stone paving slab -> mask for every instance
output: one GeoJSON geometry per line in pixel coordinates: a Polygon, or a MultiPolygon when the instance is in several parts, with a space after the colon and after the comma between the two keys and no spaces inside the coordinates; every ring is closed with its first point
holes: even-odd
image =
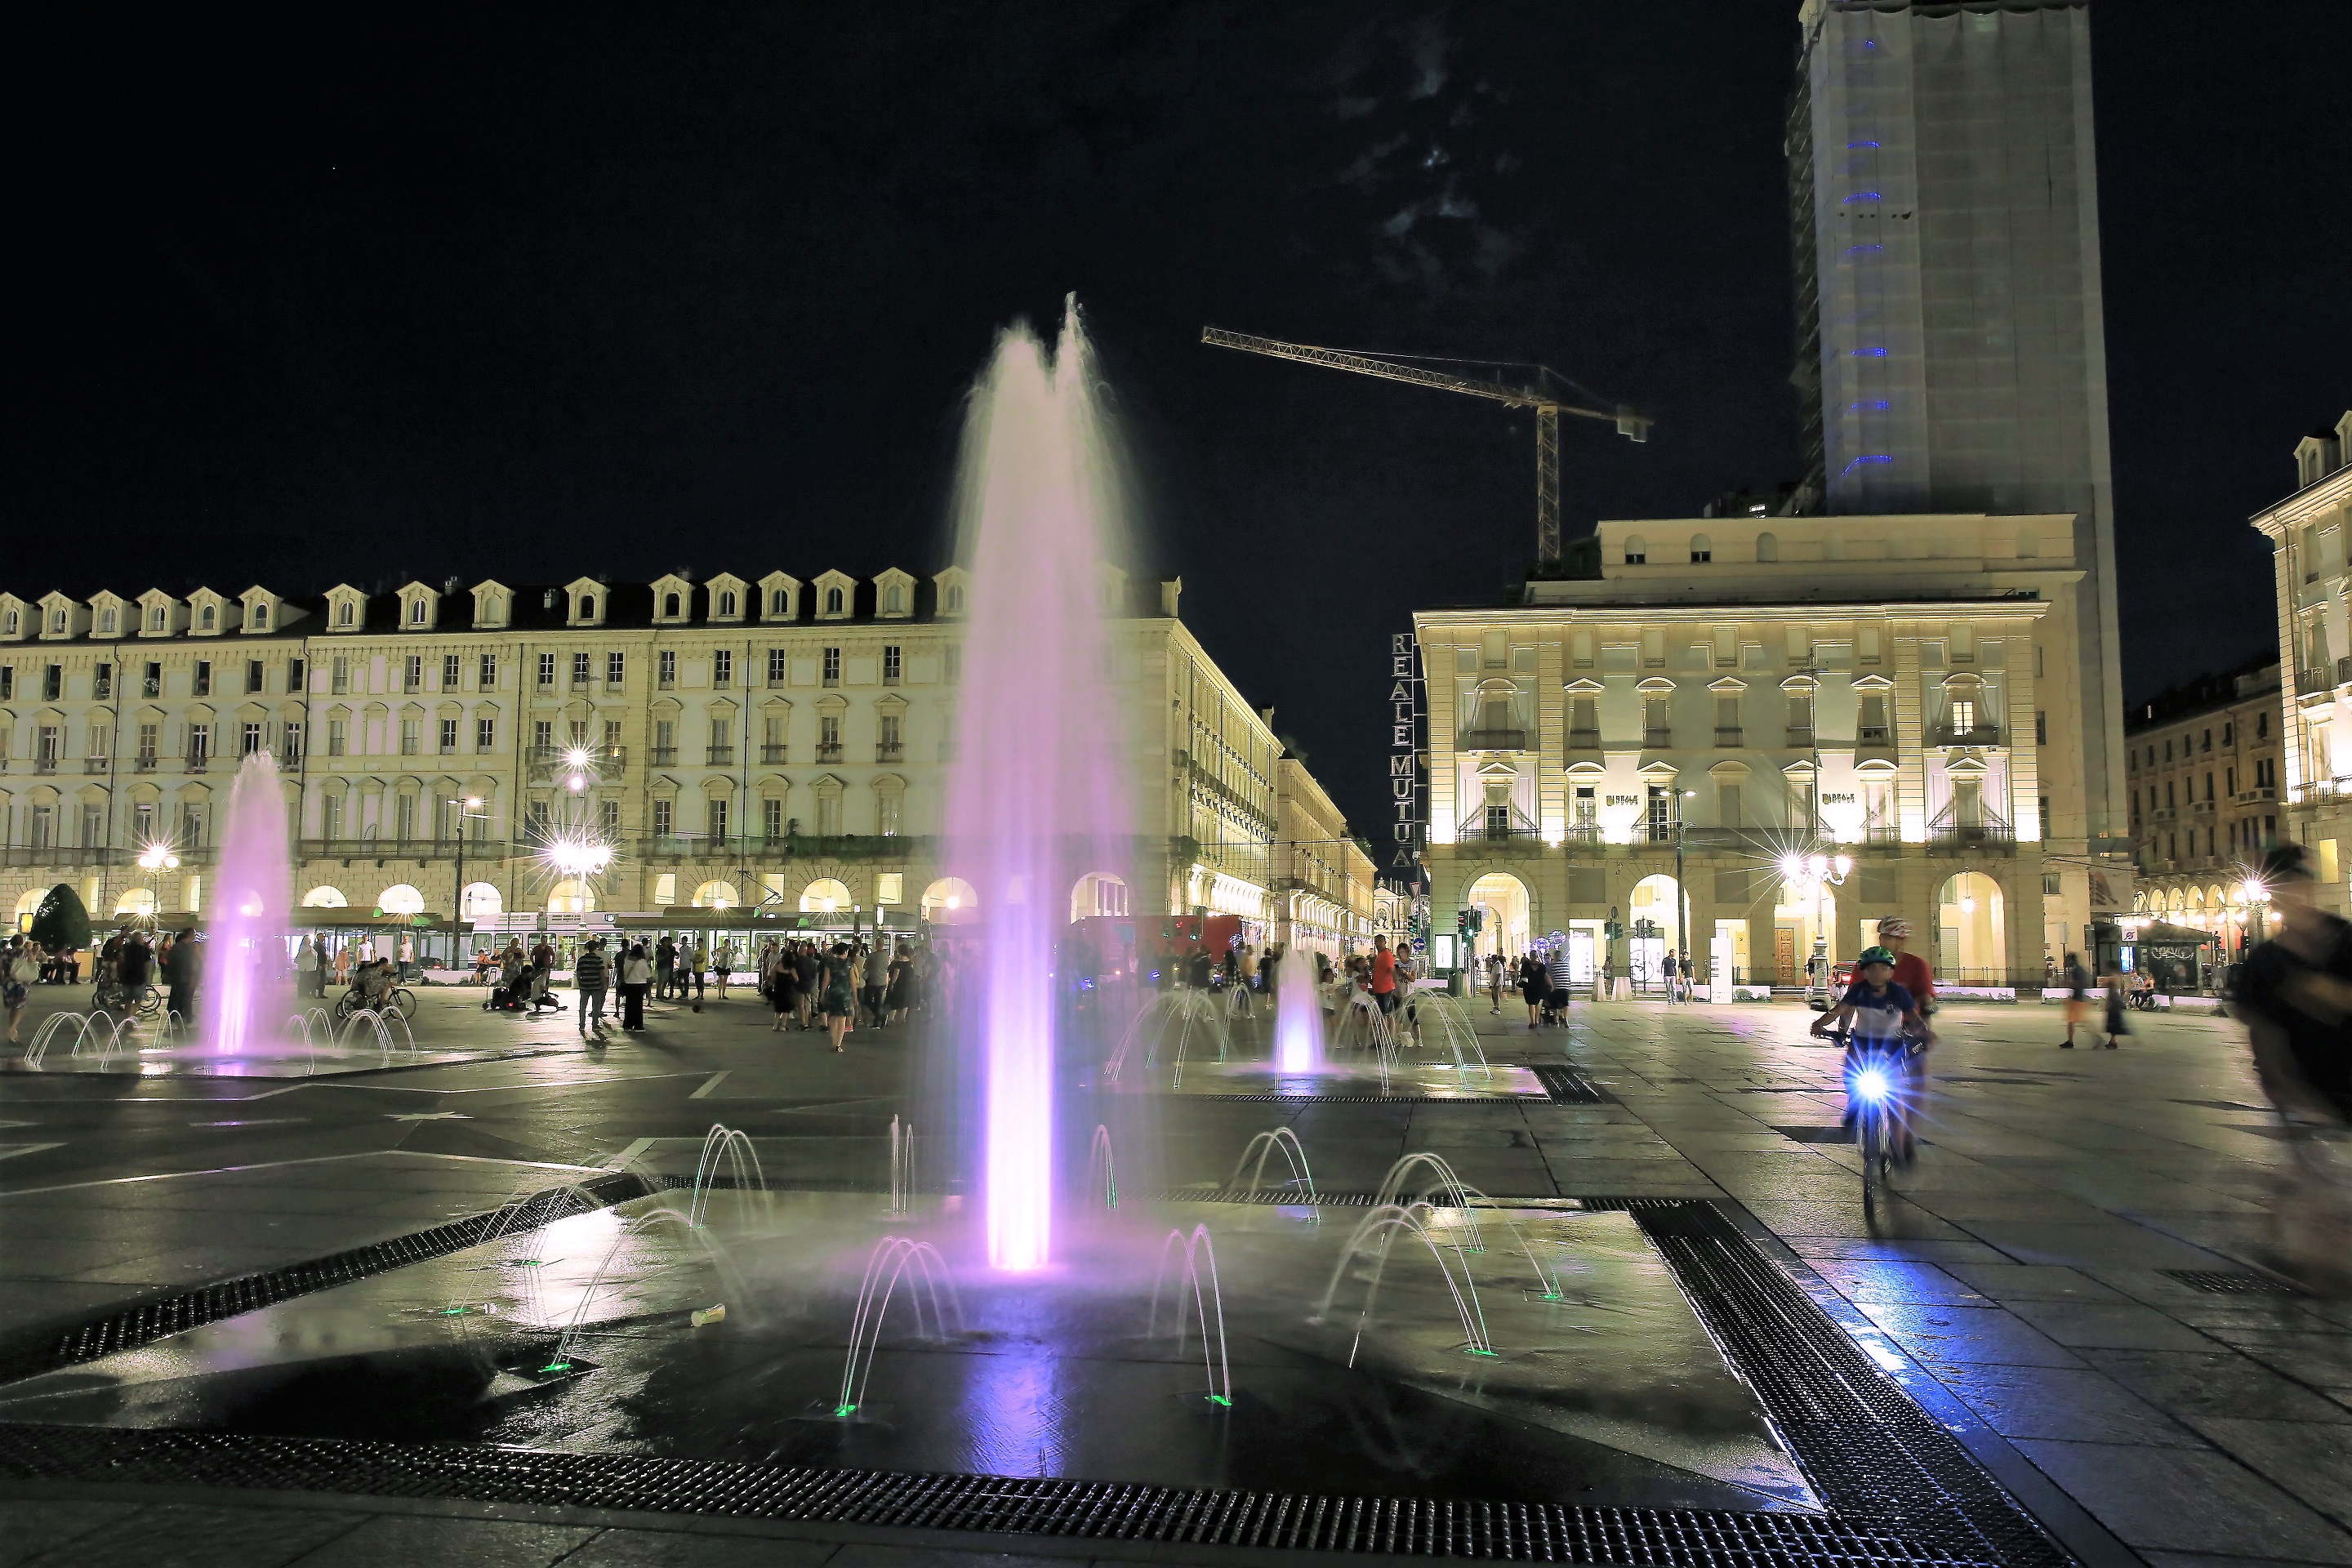
{"type": "MultiPolygon", "coordinates": [[[[1954,1006],[1940,1016],[1920,1163],[1875,1216],[1862,1212],[1850,1146],[1792,1141],[1779,1129],[1832,1126],[1840,1114],[1832,1053],[1801,1042],[1811,1015],[1791,1005],[1674,1008],[1580,1004],[1569,1028],[1532,1032],[1476,1016],[1496,1062],[1569,1062],[1618,1096],[1615,1105],[1399,1106],[1186,1104],[1171,1128],[1167,1163],[1186,1180],[1222,1180],[1248,1131],[1288,1124],[1306,1141],[1323,1185],[1368,1187],[1400,1152],[1437,1147],[1487,1190],[1737,1197],[1747,1212],[2115,1533],[2157,1561],[2219,1556],[2344,1563],[2348,1535],[2329,1508],[2347,1486],[2332,1434],[2352,1427],[2352,1303],[2197,1293],[2157,1269],[2240,1269],[2263,1262],[2269,1193],[2286,1161],[2232,1026],[2222,1020],[2154,1018],[2116,1053],[2058,1052],[2053,1012],[1954,1006]]],[[[282,1257],[276,1237],[324,1239],[311,1219],[347,1220],[370,1237],[437,1220],[502,1194],[528,1160],[595,1163],[644,1137],[692,1140],[711,1119],[752,1127],[786,1171],[810,1175],[870,1167],[908,1059],[904,1033],[859,1031],[845,1058],[770,1032],[756,1003],[655,1008],[654,1030],[588,1050],[568,1022],[495,1019],[452,993],[423,1022],[466,1044],[525,1039],[564,1047],[564,1055],[284,1086],[5,1079],[0,1117],[31,1123],[8,1138],[59,1146],[0,1163],[0,1325],[86,1312],[106,1286],[65,1276],[142,1268],[184,1280],[226,1246],[247,1258],[282,1257]],[[68,1184],[162,1169],[218,1169],[182,1199],[68,1184]],[[329,1156],[356,1148],[484,1155],[490,1163],[398,1155],[354,1173],[329,1156]],[[80,1234],[89,1252],[42,1251],[43,1277],[9,1280],[8,1242],[47,1249],[80,1234]],[[789,1129],[826,1118],[822,1136],[789,1129]]]]}

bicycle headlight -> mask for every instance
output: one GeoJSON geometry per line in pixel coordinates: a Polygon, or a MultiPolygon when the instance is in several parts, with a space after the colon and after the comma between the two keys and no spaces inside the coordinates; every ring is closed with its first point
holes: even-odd
{"type": "Polygon", "coordinates": [[[1887,1075],[1882,1070],[1874,1068],[1859,1071],[1853,1076],[1853,1090],[1864,1100],[1874,1103],[1885,1100],[1891,1090],[1891,1083],[1887,1075]]]}

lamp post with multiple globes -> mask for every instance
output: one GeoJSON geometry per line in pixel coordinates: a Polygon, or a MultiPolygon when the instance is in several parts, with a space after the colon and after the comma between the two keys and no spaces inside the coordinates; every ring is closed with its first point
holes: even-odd
{"type": "Polygon", "coordinates": [[[1801,898],[1810,894],[1812,905],[1813,924],[1812,951],[1809,957],[1807,988],[1810,994],[1812,973],[1819,973],[1825,990],[1829,983],[1828,935],[1823,918],[1822,901],[1827,888],[1844,884],[1854,865],[1851,856],[1815,851],[1805,855],[1792,851],[1779,858],[1778,868],[1785,888],[1801,898]]]}

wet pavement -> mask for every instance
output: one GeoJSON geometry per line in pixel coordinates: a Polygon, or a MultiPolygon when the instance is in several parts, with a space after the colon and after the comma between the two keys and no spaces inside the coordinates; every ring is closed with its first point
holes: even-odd
{"type": "MultiPolygon", "coordinates": [[[[1675,1198],[1709,1201],[2080,1558],[2352,1563],[2352,1306],[2262,1289],[2271,1187],[2287,1154],[2228,1023],[2149,1019],[2119,1052],[2059,1051],[2054,1008],[1954,1008],[1945,1014],[1918,1167],[1895,1178],[1898,1201],[1864,1214],[1828,1051],[1801,1043],[1810,1016],[1795,1006],[1582,1005],[1568,1029],[1534,1033],[1471,1009],[1496,1087],[1422,1099],[1465,1078],[1450,1048],[1370,1087],[1364,1062],[1313,1101],[1215,1098],[1292,1091],[1244,1063],[1194,1076],[1118,1127],[1130,1212],[1152,1236],[1205,1221],[1230,1253],[1234,1387],[1307,1423],[1255,1456],[1134,1440],[1151,1430],[1198,1436],[1188,1392],[1202,1365],[1133,1342],[1151,1289],[1127,1265],[1118,1300],[1030,1331],[1062,1344],[1083,1319],[1120,1342],[1081,1359],[1104,1371],[1082,1400],[1150,1413],[1075,1446],[1139,1454],[1115,1479],[1378,1492],[1374,1432],[1414,1434],[1406,1493],[1550,1498],[1579,1486],[1633,1506],[1805,1509],[1796,1468],[1741,1401],[1699,1400],[1740,1462],[1656,1450],[1654,1436],[1569,1428],[1559,1410],[1601,1405],[1590,1355],[1517,1363],[1518,1396],[1465,1400],[1426,1374],[1464,1339],[1460,1326],[1350,1383],[1342,1352],[1265,1308],[1276,1279],[1327,1281],[1339,1247],[1398,1157],[1428,1150],[1494,1199],[1675,1198]],[[1294,1131],[1330,1205],[1311,1226],[1285,1206],[1191,1202],[1183,1190],[1223,1186],[1254,1133],[1294,1131]],[[1604,1101],[1561,1104],[1532,1083],[1531,1067],[1577,1067],[1604,1101]],[[1352,1450],[1300,1435],[1346,1429],[1352,1450]]],[[[50,1073],[0,1076],[0,1346],[27,1345],[131,1303],[407,1236],[614,1166],[687,1172],[713,1121],[745,1131],[782,1205],[839,1212],[844,1240],[946,1223],[939,1193],[916,1215],[888,1214],[890,1119],[932,1124],[900,1035],[860,1031],[838,1058],[804,1035],[774,1036],[756,998],[689,1013],[656,1005],[649,1032],[587,1050],[566,1021],[484,1016],[473,993],[425,991],[420,1042],[476,1059],[281,1080],[50,1073]]],[[[846,1527],[722,1537],[690,1521],[522,1520],[457,1501],[395,1517],[385,1500],[131,1493],[20,1480],[0,1486],[0,1561],[159,1562],[151,1545],[204,1510],[237,1563],[384,1561],[428,1538],[463,1561],[751,1562],[882,1551],[846,1527]]],[[[693,1331],[672,1321],[712,1285],[684,1269],[640,1271],[660,1287],[582,1352],[636,1391],[629,1411],[504,1430],[491,1441],[820,1461],[806,1408],[838,1376],[856,1279],[768,1256],[720,1193],[711,1230],[745,1237],[749,1300],[780,1304],[767,1321],[693,1331]],[[756,1454],[741,1440],[772,1411],[795,1429],[756,1454]],[[823,1274],[789,1310],[776,1281],[823,1274]]],[[[249,1425],[242,1395],[159,1396],[190,1363],[242,1342],[247,1378],[344,1300],[404,1332],[490,1275],[474,1247],[154,1342],[144,1371],[58,1392],[46,1417],[20,1384],[0,1418],[249,1425]]],[[[1587,1291],[1594,1321],[1638,1305],[1628,1343],[1675,1346],[1665,1366],[1607,1360],[1619,1392],[1699,1378],[1740,1388],[1623,1213],[1526,1209],[1539,1254],[1615,1258],[1615,1291],[1587,1291]]],[[[822,1428],[863,1467],[1028,1472],[1003,1423],[908,1420],[908,1387],[951,1388],[940,1411],[984,1405],[971,1369],[1012,1359],[906,1342],[893,1327],[871,1373],[875,1405],[902,1411],[886,1431],[822,1428]]],[[[1560,1309],[1504,1288],[1500,1246],[1477,1262],[1499,1350],[1548,1341],[1528,1326],[1560,1309]]],[[[398,1394],[258,1402],[338,1416],[397,1406],[398,1394]]],[[[1433,1276],[1398,1264],[1382,1287],[1430,1322],[1433,1276]]],[[[552,1225],[590,1232],[685,1197],[675,1193],[552,1225]]],[[[1032,1538],[944,1535],[929,1545],[1025,1552],[1032,1538]]],[[[966,1336],[1006,1331],[979,1300],[966,1336]]],[[[1264,1054],[1245,1025],[1235,1055],[1264,1054]]]]}

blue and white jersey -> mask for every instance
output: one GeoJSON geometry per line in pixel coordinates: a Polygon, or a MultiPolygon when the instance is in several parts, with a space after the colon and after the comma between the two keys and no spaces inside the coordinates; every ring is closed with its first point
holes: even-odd
{"type": "Polygon", "coordinates": [[[1840,1005],[1852,1007],[1850,1043],[1853,1049],[1884,1050],[1897,1048],[1904,1043],[1904,1016],[1914,1010],[1915,1001],[1906,988],[1891,982],[1874,994],[1866,984],[1857,981],[1844,994],[1840,1005]]]}

